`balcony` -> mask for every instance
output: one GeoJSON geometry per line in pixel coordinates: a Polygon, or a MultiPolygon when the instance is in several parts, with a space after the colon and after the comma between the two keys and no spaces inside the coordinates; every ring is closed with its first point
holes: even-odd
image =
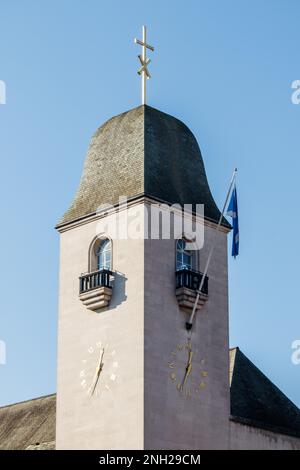
{"type": "MultiPolygon", "coordinates": [[[[179,306],[184,309],[191,310],[193,309],[197,294],[201,281],[203,277],[203,273],[187,268],[176,271],[176,295],[179,306]]],[[[204,305],[208,298],[208,276],[205,276],[202,288],[197,305],[197,310],[201,309],[204,305]]]]}
{"type": "Polygon", "coordinates": [[[79,279],[79,298],[87,308],[94,311],[102,308],[108,306],[112,295],[112,287],[111,282],[112,272],[108,270],[104,269],[102,270],[93,272],[81,275],[79,279]]]}

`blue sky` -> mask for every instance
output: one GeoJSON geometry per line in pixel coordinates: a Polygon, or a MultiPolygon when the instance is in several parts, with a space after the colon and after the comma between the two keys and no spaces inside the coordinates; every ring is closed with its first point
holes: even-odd
{"type": "Polygon", "coordinates": [[[149,104],[183,120],[195,134],[201,148],[211,188],[217,202],[221,207],[233,167],[238,166],[238,189],[240,220],[240,257],[229,262],[230,302],[230,344],[238,346],[300,407],[300,367],[291,363],[291,342],[300,338],[299,301],[299,235],[300,225],[298,212],[300,167],[299,146],[300,107],[291,103],[291,82],[300,78],[299,52],[300,34],[300,3],[292,0],[212,1],[186,0],[142,1],[66,0],[0,0],[1,21],[0,36],[0,77],[7,85],[7,103],[0,106],[1,206],[1,296],[0,337],[7,345],[7,365],[0,365],[0,405],[6,404],[54,392],[56,388],[56,341],[59,245],[54,226],[69,204],[76,190],[88,144],[95,129],[110,117],[140,104],[140,82],[137,73],[139,48],[133,43],[134,36],[140,36],[142,23],[147,25],[149,42],[155,46],[151,66],[152,78],[148,88],[149,104]]]}

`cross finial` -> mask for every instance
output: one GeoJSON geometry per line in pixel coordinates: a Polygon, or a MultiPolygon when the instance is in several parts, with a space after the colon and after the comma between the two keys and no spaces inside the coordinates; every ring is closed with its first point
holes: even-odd
{"type": "Polygon", "coordinates": [[[150,78],[151,78],[151,76],[149,72],[147,66],[150,64],[151,60],[146,56],[147,48],[154,52],[154,48],[148,44],[147,45],[146,34],[146,26],[143,26],[143,37],[142,41],[138,39],[134,38],[134,42],[142,46],[142,55],[138,55],[141,65],[140,69],[138,70],[138,74],[142,76],[142,105],[146,104],[146,80],[150,78]]]}

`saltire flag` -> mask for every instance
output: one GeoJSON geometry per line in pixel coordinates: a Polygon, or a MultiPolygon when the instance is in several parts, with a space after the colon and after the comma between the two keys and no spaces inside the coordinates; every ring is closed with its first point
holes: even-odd
{"type": "Polygon", "coordinates": [[[227,215],[231,217],[232,219],[233,232],[232,247],[232,256],[236,257],[239,253],[239,233],[238,212],[237,195],[236,186],[234,186],[231,197],[228,207],[227,211],[227,215]]]}

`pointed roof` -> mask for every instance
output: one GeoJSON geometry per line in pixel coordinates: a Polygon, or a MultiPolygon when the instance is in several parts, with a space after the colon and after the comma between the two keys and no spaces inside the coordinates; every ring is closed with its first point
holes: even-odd
{"type": "Polygon", "coordinates": [[[50,450],[55,448],[55,434],[56,412],[56,394],[54,394],[2,407],[0,407],[0,450],[9,450],[44,449],[50,450]]]}
{"type": "MultiPolygon", "coordinates": [[[[76,195],[70,207],[59,222],[59,226],[94,213],[101,204],[117,204],[120,196],[127,196],[128,200],[141,196],[145,196],[170,204],[205,204],[205,218],[218,223],[220,213],[210,191],[200,150],[197,142],[193,134],[184,123],[172,116],[146,105],[142,105],[110,119],[98,129],[92,138],[85,162],[81,179],[76,195]]],[[[223,225],[231,228],[224,218],[223,225]]]]}
{"type": "Polygon", "coordinates": [[[231,387],[230,391],[231,399],[231,414],[233,419],[248,425],[270,430],[274,432],[300,437],[300,409],[293,403],[241,352],[239,348],[230,349],[230,379],[231,387]]]}

